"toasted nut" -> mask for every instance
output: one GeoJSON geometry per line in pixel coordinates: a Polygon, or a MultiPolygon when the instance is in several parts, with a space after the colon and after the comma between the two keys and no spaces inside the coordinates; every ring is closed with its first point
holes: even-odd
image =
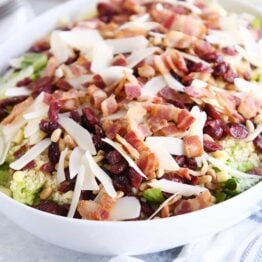
{"type": "Polygon", "coordinates": [[[144,65],[138,68],[138,72],[139,76],[147,78],[153,77],[155,75],[155,71],[154,68],[147,64],[144,64],[144,65]]]}
{"type": "Polygon", "coordinates": [[[64,138],[65,143],[69,148],[73,148],[76,147],[76,143],[75,142],[70,135],[67,134],[64,138]]]}
{"type": "Polygon", "coordinates": [[[174,204],[182,198],[182,195],[177,195],[169,201],[168,204],[170,206],[174,204]]]}
{"type": "Polygon", "coordinates": [[[161,178],[164,174],[164,170],[160,168],[157,173],[157,178],[161,178]]]}
{"type": "Polygon", "coordinates": [[[217,175],[217,181],[221,183],[222,182],[224,182],[228,180],[229,178],[230,180],[230,174],[229,176],[228,172],[224,171],[220,171],[222,172],[219,172],[215,175],[217,175]]]}
{"type": "Polygon", "coordinates": [[[59,143],[59,149],[61,153],[65,148],[65,143],[64,139],[60,139],[58,143],[59,143]]]}
{"type": "Polygon", "coordinates": [[[207,141],[214,142],[214,139],[210,136],[208,134],[204,134],[204,140],[207,141]]]}
{"type": "Polygon", "coordinates": [[[261,124],[262,122],[262,114],[258,114],[254,119],[254,122],[257,124],[261,124]]]}
{"type": "Polygon", "coordinates": [[[161,210],[161,216],[160,214],[161,218],[165,218],[170,216],[170,209],[168,205],[164,206],[161,210]]]}
{"type": "Polygon", "coordinates": [[[211,154],[214,156],[214,157],[220,160],[226,161],[229,157],[228,153],[222,150],[219,150],[211,154]]]}
{"type": "Polygon", "coordinates": [[[203,165],[200,171],[200,173],[201,175],[205,175],[207,172],[209,168],[207,160],[203,160],[203,165]]]}
{"type": "Polygon", "coordinates": [[[104,156],[102,155],[97,155],[93,157],[96,163],[97,163],[101,162],[104,158],[104,156]]]}
{"type": "Polygon", "coordinates": [[[212,177],[212,181],[216,181],[217,179],[215,170],[211,168],[209,168],[207,172],[208,175],[212,177]]]}
{"type": "Polygon", "coordinates": [[[52,188],[51,187],[47,187],[43,189],[40,194],[40,198],[41,200],[45,200],[48,199],[52,192],[52,188]]]}
{"type": "Polygon", "coordinates": [[[208,175],[204,176],[200,176],[198,179],[198,183],[200,184],[204,184],[209,183],[212,181],[212,177],[208,175]]]}
{"type": "Polygon", "coordinates": [[[55,143],[57,143],[59,140],[61,136],[62,132],[63,131],[59,128],[55,129],[57,130],[54,130],[51,136],[51,141],[55,143]]]}
{"type": "Polygon", "coordinates": [[[149,187],[147,183],[145,182],[141,184],[139,188],[140,191],[144,191],[145,190],[149,187]]]}
{"type": "Polygon", "coordinates": [[[69,149],[67,152],[65,159],[65,160],[69,161],[72,151],[72,150],[69,149]]]}
{"type": "Polygon", "coordinates": [[[124,192],[122,191],[117,191],[116,199],[117,198],[118,199],[124,196],[124,192]]]}
{"type": "Polygon", "coordinates": [[[250,134],[251,133],[255,130],[254,124],[249,120],[246,121],[246,126],[250,134]]]}
{"type": "Polygon", "coordinates": [[[70,167],[69,166],[69,161],[65,160],[64,163],[64,168],[70,167]]]}

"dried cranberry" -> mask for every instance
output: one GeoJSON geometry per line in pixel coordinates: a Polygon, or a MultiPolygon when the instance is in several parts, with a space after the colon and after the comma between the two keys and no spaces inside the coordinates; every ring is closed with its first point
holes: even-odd
{"type": "Polygon", "coordinates": [[[125,171],[128,165],[127,165],[126,161],[122,161],[122,162],[111,165],[108,165],[106,166],[107,170],[111,172],[112,174],[119,175],[125,171]]]}
{"type": "Polygon", "coordinates": [[[224,136],[225,135],[224,130],[224,125],[225,125],[223,121],[218,119],[214,120],[210,120],[206,121],[204,129],[204,133],[210,135],[213,139],[218,140],[222,139],[224,136]]]}
{"type": "Polygon", "coordinates": [[[234,80],[237,76],[230,67],[229,67],[227,71],[223,77],[224,80],[229,83],[233,84],[234,82],[234,80]]]}
{"type": "Polygon", "coordinates": [[[200,58],[201,58],[208,62],[213,63],[218,63],[223,61],[223,58],[218,52],[214,51],[212,52],[206,53],[200,56],[200,58]]]}
{"type": "Polygon", "coordinates": [[[255,147],[257,151],[262,152],[262,134],[260,134],[253,142],[255,147]]]}
{"type": "Polygon", "coordinates": [[[36,165],[36,164],[34,160],[33,160],[31,161],[27,164],[27,165],[22,168],[23,171],[26,170],[32,169],[37,166],[36,165]]]}
{"type": "Polygon", "coordinates": [[[60,152],[59,148],[58,143],[54,143],[55,142],[51,143],[51,144],[48,149],[48,156],[51,163],[54,164],[54,165],[58,163],[60,156],[60,152]]]}
{"type": "Polygon", "coordinates": [[[46,51],[49,49],[50,49],[50,45],[48,41],[39,41],[37,42],[31,47],[29,51],[38,53],[46,51]]]}
{"type": "Polygon", "coordinates": [[[52,85],[53,79],[53,77],[43,77],[34,81],[28,85],[28,89],[32,90],[33,92],[34,97],[41,93],[42,92],[52,93],[53,91],[52,85]]]}
{"type": "Polygon", "coordinates": [[[67,206],[69,205],[58,205],[57,203],[50,201],[47,200],[40,203],[39,205],[35,206],[34,207],[39,210],[50,213],[63,216],[66,216],[68,212],[69,207],[67,206]]]}
{"type": "Polygon", "coordinates": [[[64,91],[70,91],[68,90],[73,89],[73,87],[66,81],[62,79],[60,80],[56,83],[57,90],[58,89],[64,91]]]}
{"type": "Polygon", "coordinates": [[[75,182],[76,181],[72,180],[70,181],[65,181],[59,184],[58,189],[58,191],[62,193],[66,193],[66,192],[74,190],[75,182]]]}
{"type": "Polygon", "coordinates": [[[6,117],[7,117],[9,113],[8,112],[6,109],[2,108],[0,108],[0,121],[1,121],[6,117]]]}
{"type": "Polygon", "coordinates": [[[101,76],[99,75],[95,75],[93,78],[93,84],[100,88],[105,88],[106,85],[105,84],[101,76]]]}
{"type": "Polygon", "coordinates": [[[133,187],[138,189],[141,184],[143,179],[141,175],[132,168],[129,168],[129,176],[130,182],[132,186],[133,187]]]}
{"type": "Polygon", "coordinates": [[[25,96],[19,96],[17,97],[7,98],[0,101],[0,108],[5,108],[10,106],[14,106],[24,101],[27,97],[25,96]]]}
{"type": "Polygon", "coordinates": [[[50,135],[52,134],[52,132],[58,128],[59,128],[59,124],[57,122],[53,122],[46,120],[41,120],[40,124],[39,125],[40,130],[41,130],[46,133],[50,135]]]}
{"type": "Polygon", "coordinates": [[[15,152],[14,151],[14,156],[17,160],[18,159],[24,155],[27,149],[27,148],[25,145],[21,147],[15,152]]]}
{"type": "Polygon", "coordinates": [[[227,134],[233,137],[234,138],[239,139],[243,139],[247,137],[248,135],[248,131],[246,127],[242,124],[233,123],[229,123],[228,125],[227,123],[227,128],[226,130],[227,134]]]}
{"type": "Polygon", "coordinates": [[[204,110],[207,114],[207,115],[213,119],[218,120],[222,119],[221,118],[221,115],[217,112],[213,106],[209,104],[205,104],[204,110]]]}
{"type": "Polygon", "coordinates": [[[26,78],[22,80],[17,82],[16,85],[17,87],[21,87],[28,86],[32,81],[32,79],[28,77],[26,77],[26,78]]]}
{"type": "Polygon", "coordinates": [[[169,173],[165,173],[163,177],[165,179],[181,183],[185,183],[187,181],[182,177],[178,176],[175,172],[167,172],[169,173]]]}
{"type": "Polygon", "coordinates": [[[231,56],[234,56],[238,54],[236,50],[232,47],[226,47],[222,48],[223,53],[231,56]]]}
{"type": "Polygon", "coordinates": [[[55,169],[53,164],[49,163],[46,163],[42,165],[40,169],[41,169],[42,172],[46,173],[50,173],[54,171],[55,169]]]}
{"type": "Polygon", "coordinates": [[[122,191],[127,195],[131,195],[132,193],[132,188],[128,179],[126,176],[120,175],[122,176],[116,176],[113,178],[113,182],[114,188],[118,191],[122,191]]]}
{"type": "Polygon", "coordinates": [[[193,185],[197,185],[199,180],[200,179],[196,176],[191,176],[191,179],[190,184],[193,185]]]}
{"type": "Polygon", "coordinates": [[[210,67],[202,63],[196,63],[190,62],[192,63],[188,63],[188,68],[189,72],[208,72],[210,69],[210,67]]]}
{"type": "Polygon", "coordinates": [[[197,164],[195,160],[196,159],[190,158],[185,157],[187,156],[173,156],[179,166],[185,168],[193,169],[193,170],[197,169],[197,164]]]}
{"type": "Polygon", "coordinates": [[[80,200],[94,200],[96,196],[92,193],[92,191],[87,190],[83,190],[82,192],[81,190],[80,200]]]}
{"type": "Polygon", "coordinates": [[[52,102],[51,103],[49,107],[48,116],[48,117],[51,122],[57,122],[58,118],[58,114],[60,110],[61,106],[59,102],[55,101],[54,101],[52,102]]]}
{"type": "Polygon", "coordinates": [[[122,156],[118,151],[114,150],[112,151],[110,151],[106,156],[106,160],[107,158],[108,163],[113,165],[118,163],[121,162],[125,161],[122,156]]]}
{"type": "Polygon", "coordinates": [[[76,110],[74,110],[70,112],[70,117],[75,121],[79,123],[81,122],[81,118],[80,113],[76,110]]]}
{"type": "Polygon", "coordinates": [[[98,119],[95,115],[94,111],[90,108],[83,108],[82,110],[85,121],[90,125],[92,125],[92,126],[97,124],[99,123],[98,119]]]}
{"type": "Polygon", "coordinates": [[[111,5],[113,4],[111,3],[100,2],[99,4],[98,2],[97,8],[99,16],[99,17],[102,21],[106,23],[110,21],[112,17],[118,13],[118,12],[115,6],[111,5]]]}
{"type": "Polygon", "coordinates": [[[197,163],[195,159],[191,158],[187,158],[186,164],[186,168],[193,169],[191,170],[196,170],[197,168],[197,163]]]}
{"type": "Polygon", "coordinates": [[[223,148],[220,144],[217,143],[212,141],[204,140],[204,150],[209,153],[214,152],[220,150],[224,149],[223,148]]]}
{"type": "Polygon", "coordinates": [[[227,71],[228,70],[228,66],[224,61],[220,63],[218,63],[218,64],[214,66],[213,71],[214,69],[213,74],[216,77],[223,77],[227,71]]]}
{"type": "Polygon", "coordinates": [[[149,202],[146,202],[140,201],[141,207],[141,214],[145,217],[149,217],[153,214],[154,210],[151,206],[149,202]]]}

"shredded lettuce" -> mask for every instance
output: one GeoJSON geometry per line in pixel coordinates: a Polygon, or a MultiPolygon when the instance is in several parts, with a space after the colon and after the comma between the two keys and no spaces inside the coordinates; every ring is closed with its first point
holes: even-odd
{"type": "Polygon", "coordinates": [[[148,201],[154,203],[161,203],[165,200],[162,193],[160,189],[156,188],[152,188],[145,190],[143,193],[143,197],[148,201]]]}
{"type": "Polygon", "coordinates": [[[31,66],[35,69],[34,70],[35,73],[42,69],[46,66],[48,59],[46,55],[39,53],[27,53],[22,57],[21,68],[24,69],[28,67],[31,66]]]}
{"type": "Polygon", "coordinates": [[[251,23],[252,28],[255,30],[259,30],[262,26],[262,20],[258,18],[254,18],[252,22],[251,23]]]}
{"type": "Polygon", "coordinates": [[[2,186],[7,188],[11,185],[10,184],[12,178],[12,174],[11,176],[10,171],[8,164],[5,164],[0,167],[0,186],[2,186]]]}

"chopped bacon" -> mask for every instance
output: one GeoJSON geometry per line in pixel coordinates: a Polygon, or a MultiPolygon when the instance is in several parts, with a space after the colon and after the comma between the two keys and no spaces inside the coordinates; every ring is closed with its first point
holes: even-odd
{"type": "Polygon", "coordinates": [[[196,119],[192,116],[191,115],[189,111],[185,109],[184,109],[180,111],[178,115],[177,121],[177,125],[178,129],[183,130],[181,131],[186,131],[191,125],[195,120],[196,119]]]}
{"type": "Polygon", "coordinates": [[[52,58],[49,58],[47,65],[43,73],[43,76],[49,77],[53,77],[57,68],[59,65],[57,59],[54,57],[50,57],[52,58]]]}
{"type": "Polygon", "coordinates": [[[19,116],[33,103],[33,99],[32,97],[28,97],[27,99],[20,103],[14,106],[14,107],[11,112],[1,123],[5,125],[8,124],[10,124],[12,122],[19,116]]]}
{"type": "Polygon", "coordinates": [[[117,102],[115,98],[115,95],[112,94],[111,96],[104,100],[101,104],[101,108],[103,115],[103,116],[107,116],[116,112],[118,108],[118,106],[117,102]]]}
{"type": "Polygon", "coordinates": [[[102,102],[107,98],[107,94],[101,89],[94,85],[90,85],[87,90],[87,94],[91,96],[93,100],[94,106],[98,109],[100,109],[101,105],[102,102]]]}
{"type": "Polygon", "coordinates": [[[126,131],[126,127],[125,122],[124,122],[121,120],[117,120],[113,121],[109,120],[104,120],[102,124],[103,130],[104,130],[107,137],[114,140],[115,139],[117,134],[121,135],[121,136],[125,135],[126,131]]]}
{"type": "Polygon", "coordinates": [[[112,65],[115,66],[127,66],[127,62],[126,57],[122,54],[120,54],[115,57],[114,58],[112,62],[112,65]]]}
{"type": "Polygon", "coordinates": [[[248,96],[243,99],[238,107],[239,114],[240,112],[246,119],[250,119],[256,116],[259,111],[261,107],[261,103],[254,97],[250,96],[248,96]]]}
{"type": "Polygon", "coordinates": [[[194,36],[198,38],[204,38],[205,34],[206,36],[207,29],[202,20],[197,17],[193,17],[192,15],[176,15],[176,16],[171,27],[171,29],[178,31],[180,31],[188,35],[194,36]]]}
{"type": "Polygon", "coordinates": [[[127,133],[125,137],[126,141],[134,147],[140,154],[140,156],[138,160],[137,159],[137,164],[144,173],[149,179],[153,179],[155,177],[156,173],[156,172],[159,168],[159,162],[157,158],[154,153],[153,154],[145,144],[143,140],[139,139],[135,132],[132,131],[127,133]]]}
{"type": "Polygon", "coordinates": [[[169,71],[162,58],[160,55],[154,55],[153,59],[155,67],[162,75],[165,75],[169,71]]]}
{"type": "Polygon", "coordinates": [[[191,181],[192,177],[191,179],[190,173],[190,169],[188,168],[181,168],[176,172],[176,176],[177,175],[182,178],[188,181],[191,181]]]}
{"type": "Polygon", "coordinates": [[[145,64],[139,67],[138,68],[138,72],[139,76],[146,78],[150,78],[154,76],[155,76],[155,71],[153,67],[148,64],[145,64]]]}
{"type": "Polygon", "coordinates": [[[199,194],[199,195],[191,199],[182,200],[175,206],[174,213],[176,215],[182,214],[198,210],[211,206],[214,204],[214,198],[209,191],[206,191],[199,194]]]}
{"type": "Polygon", "coordinates": [[[141,94],[141,86],[138,84],[135,85],[130,83],[126,83],[125,85],[125,89],[126,97],[128,100],[132,100],[140,96],[141,94]]]}
{"type": "Polygon", "coordinates": [[[184,139],[184,149],[187,157],[190,158],[198,157],[202,155],[203,155],[204,151],[203,146],[200,140],[199,136],[185,136],[184,139]]]}
{"type": "Polygon", "coordinates": [[[171,124],[173,123],[169,124],[167,125],[169,126],[163,127],[160,131],[159,129],[159,134],[163,136],[171,136],[178,137],[184,134],[183,133],[181,130],[179,130],[176,124],[171,124]]]}
{"type": "Polygon", "coordinates": [[[168,126],[168,122],[167,120],[156,116],[157,117],[151,117],[148,119],[148,123],[153,133],[155,133],[164,128],[168,126]]]}
{"type": "Polygon", "coordinates": [[[136,160],[138,159],[140,155],[138,151],[129,143],[124,138],[117,134],[116,137],[116,139],[123,147],[129,154],[132,158],[136,160]]]}
{"type": "Polygon", "coordinates": [[[169,104],[152,104],[148,106],[147,107],[148,113],[153,117],[157,117],[163,119],[165,119],[169,121],[173,120],[174,121],[176,120],[181,110],[181,109],[169,104]]]}

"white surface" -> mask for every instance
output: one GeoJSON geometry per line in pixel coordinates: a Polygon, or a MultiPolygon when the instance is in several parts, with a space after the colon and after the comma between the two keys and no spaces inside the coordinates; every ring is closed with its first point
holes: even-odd
{"type": "MultiPolygon", "coordinates": [[[[10,218],[18,224],[29,231],[53,243],[79,250],[95,253],[139,253],[156,251],[180,245],[188,242],[215,231],[220,230],[237,222],[243,215],[247,216],[254,203],[260,198],[259,194],[261,191],[262,183],[247,192],[226,202],[204,210],[181,216],[174,218],[148,222],[136,222],[114,223],[70,220],[39,212],[20,204],[1,195],[0,196],[0,202],[1,210],[10,218]]],[[[9,249],[9,254],[1,258],[2,253],[0,253],[0,261],[17,261],[19,257],[19,261],[107,261],[101,258],[89,257],[73,252],[62,250],[64,249],[54,248],[47,244],[28,236],[30,247],[26,246],[26,241],[22,241],[14,234],[10,239],[2,236],[8,236],[9,222],[4,219],[1,221],[5,231],[1,235],[5,244],[0,243],[0,247],[5,250],[12,246],[21,255],[15,257],[13,249],[9,249]],[[42,252],[37,243],[46,248],[47,253],[42,252]],[[63,255],[68,253],[68,260],[66,256],[63,255]],[[43,253],[43,257],[38,255],[43,253]],[[56,253],[55,257],[52,252],[56,253]]],[[[86,5],[87,0],[75,0],[72,5],[51,13],[47,16],[35,22],[29,26],[27,31],[20,35],[20,33],[0,50],[1,66],[5,65],[10,56],[14,56],[26,49],[35,39],[44,34],[53,27],[58,16],[57,14],[72,14],[86,5]],[[17,42],[25,39],[17,48],[17,42]]],[[[22,231],[15,227],[18,233],[22,231]]],[[[160,261],[171,261],[169,260],[157,260],[160,261]]]]}

